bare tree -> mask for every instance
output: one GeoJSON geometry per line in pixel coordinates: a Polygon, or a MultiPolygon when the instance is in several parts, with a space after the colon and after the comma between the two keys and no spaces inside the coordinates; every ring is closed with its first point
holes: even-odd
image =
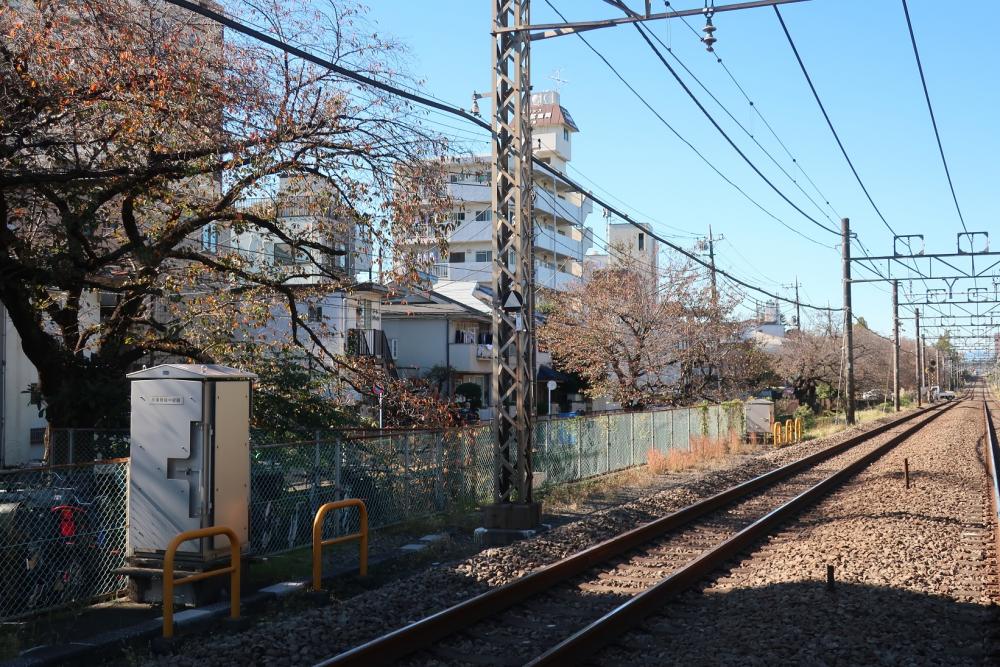
{"type": "MultiPolygon", "coordinates": [[[[123,373],[151,352],[205,361],[224,357],[235,338],[251,344],[279,309],[291,323],[291,344],[307,342],[319,365],[349,378],[378,372],[341,356],[314,352],[324,346],[316,324],[308,322],[300,302],[350,281],[336,262],[346,252],[338,241],[358,225],[374,245],[391,246],[393,233],[403,236],[421,216],[433,219],[448,206],[441,162],[446,142],[422,127],[407,104],[385,93],[358,86],[329,71],[252,42],[224,35],[219,26],[156,0],[34,1],[0,5],[0,286],[0,295],[30,360],[36,366],[49,421],[56,426],[96,425],[121,418],[127,406],[123,373]],[[303,261],[285,267],[255,260],[233,249],[236,237],[249,231],[270,235],[303,261]],[[292,202],[277,200],[271,208],[240,206],[251,197],[275,198],[279,176],[311,185],[292,202]],[[317,214],[308,230],[288,223],[274,212],[291,202],[317,214]]],[[[275,0],[247,3],[233,1],[228,9],[244,19],[383,80],[403,79],[396,63],[401,45],[378,36],[365,24],[361,9],[339,0],[319,9],[306,3],[275,0]]],[[[413,273],[403,257],[400,275],[413,273]]]]}
{"type": "Polygon", "coordinates": [[[674,404],[707,398],[717,399],[743,389],[767,364],[753,341],[741,336],[742,327],[728,316],[731,304],[720,306],[713,297],[710,285],[691,264],[668,262],[656,279],[651,279],[646,266],[626,252],[613,252],[618,258],[611,267],[590,272],[583,282],[567,291],[550,295],[544,322],[539,329],[540,346],[550,351],[559,367],[585,378],[591,397],[607,397],[628,407],[652,404],[674,404]]]}
{"type": "Polygon", "coordinates": [[[791,384],[800,403],[809,406],[815,411],[819,410],[817,391],[822,383],[837,388],[843,371],[841,338],[835,334],[831,335],[824,332],[812,332],[801,330],[789,335],[780,348],[776,360],[776,369],[779,375],[791,384]]]}

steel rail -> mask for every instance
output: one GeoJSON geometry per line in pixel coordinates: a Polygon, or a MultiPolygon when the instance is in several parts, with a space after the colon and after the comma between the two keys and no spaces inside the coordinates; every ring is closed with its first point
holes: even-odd
{"type": "Polygon", "coordinates": [[[986,461],[990,480],[990,489],[989,493],[994,527],[994,540],[996,547],[996,552],[1000,557],[1000,476],[998,462],[1000,462],[1000,444],[998,444],[996,430],[988,404],[990,399],[988,385],[983,386],[983,410],[985,425],[984,457],[986,461]]]}
{"type": "MultiPolygon", "coordinates": [[[[315,667],[389,664],[479,621],[499,613],[578,574],[682,527],[701,517],[854,447],[893,428],[939,409],[935,406],[928,406],[851,437],[842,442],[759,476],[578,552],[549,565],[543,566],[518,579],[469,599],[318,663],[315,667]]],[[[926,421],[914,427],[920,428],[926,421]]]]}
{"type": "Polygon", "coordinates": [[[766,536],[774,527],[799,513],[839,485],[962,401],[956,401],[941,409],[934,407],[935,412],[927,419],[908,428],[878,447],[767,514],[722,543],[708,550],[652,587],[619,606],[527,664],[532,666],[577,664],[592,656],[594,651],[609,643],[659,609],[670,599],[721,567],[729,560],[766,536]]]}

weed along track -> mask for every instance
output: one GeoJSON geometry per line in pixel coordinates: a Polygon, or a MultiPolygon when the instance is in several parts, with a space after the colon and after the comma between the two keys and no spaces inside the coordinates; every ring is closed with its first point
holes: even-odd
{"type": "Polygon", "coordinates": [[[572,664],[588,658],[592,652],[642,620],[680,592],[694,584],[878,458],[955,407],[951,405],[914,412],[774,470],[544,566],[528,567],[521,577],[319,663],[323,665],[420,664],[572,664]]]}

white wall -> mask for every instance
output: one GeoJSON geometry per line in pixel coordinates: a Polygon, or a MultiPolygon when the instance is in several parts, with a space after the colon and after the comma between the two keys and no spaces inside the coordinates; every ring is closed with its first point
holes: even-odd
{"type": "Polygon", "coordinates": [[[21,341],[2,305],[0,305],[0,318],[3,327],[0,366],[2,377],[2,404],[0,410],[3,424],[0,442],[0,466],[17,466],[43,457],[44,446],[30,446],[30,429],[35,428],[44,428],[47,422],[38,415],[38,408],[28,403],[29,395],[25,393],[29,385],[38,381],[36,369],[28,360],[21,349],[21,341]]]}
{"type": "Polygon", "coordinates": [[[395,360],[397,367],[408,369],[416,367],[418,375],[422,375],[435,365],[445,365],[448,339],[448,322],[443,318],[434,319],[416,318],[387,318],[382,320],[382,326],[391,347],[395,338],[397,355],[395,360]]]}

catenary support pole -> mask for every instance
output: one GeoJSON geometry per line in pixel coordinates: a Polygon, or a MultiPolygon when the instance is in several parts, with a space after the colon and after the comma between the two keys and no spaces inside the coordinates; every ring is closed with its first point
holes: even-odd
{"type": "Polygon", "coordinates": [[[893,405],[895,413],[900,411],[900,356],[899,323],[898,288],[898,281],[894,280],[892,284],[893,329],[893,355],[892,359],[893,367],[893,405]]]}
{"type": "Polygon", "coordinates": [[[927,377],[926,342],[925,337],[920,337],[921,357],[921,387],[927,389],[927,402],[930,403],[932,401],[929,382],[929,378],[927,377]]]}
{"type": "Polygon", "coordinates": [[[842,228],[842,269],[844,322],[845,330],[846,358],[846,423],[850,425],[855,423],[855,390],[853,336],[853,322],[851,284],[850,233],[850,225],[848,217],[841,220],[842,228]]]}
{"type": "Polygon", "coordinates": [[[529,0],[493,0],[493,113],[492,124],[493,294],[493,388],[497,406],[494,421],[497,448],[494,479],[494,505],[485,508],[487,528],[528,528],[535,522],[535,512],[514,511],[514,505],[532,504],[532,448],[535,371],[532,195],[533,189],[530,102],[530,82],[529,35],[524,31],[512,29],[530,24],[529,0]]]}

